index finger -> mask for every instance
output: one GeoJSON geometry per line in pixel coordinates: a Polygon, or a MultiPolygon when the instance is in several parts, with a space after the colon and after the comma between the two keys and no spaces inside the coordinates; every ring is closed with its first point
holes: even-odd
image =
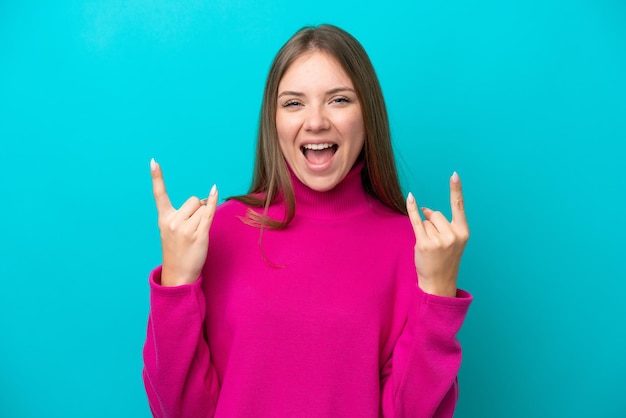
{"type": "Polygon", "coordinates": [[[467,221],[464,206],[464,199],[462,191],[462,186],[459,175],[455,171],[450,179],[450,199],[452,214],[452,223],[462,226],[467,227],[467,221]]]}
{"type": "Polygon", "coordinates": [[[166,190],[161,169],[159,164],[152,158],[150,162],[153,192],[158,212],[161,213],[173,207],[172,206],[168,196],[166,190]]]}

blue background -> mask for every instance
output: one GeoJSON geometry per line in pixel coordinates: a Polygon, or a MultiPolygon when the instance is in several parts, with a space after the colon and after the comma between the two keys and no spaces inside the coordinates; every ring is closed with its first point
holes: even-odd
{"type": "Polygon", "coordinates": [[[463,261],[460,284],[476,297],[460,336],[464,351],[457,417],[625,417],[626,319],[623,284],[626,278],[624,165],[626,133],[626,2],[615,0],[544,0],[412,2],[286,2],[163,0],[32,2],[2,1],[0,5],[0,415],[8,417],[148,417],[149,413],[141,378],[141,355],[148,309],[147,273],[160,262],[160,245],[149,175],[149,159],[154,156],[162,164],[173,203],[180,204],[191,194],[205,195],[216,182],[223,197],[244,192],[249,185],[263,83],[273,55],[295,30],[306,24],[333,23],[353,33],[368,50],[384,87],[404,189],[413,191],[420,203],[449,213],[447,178],[456,169],[463,179],[472,234],[463,261]]]}

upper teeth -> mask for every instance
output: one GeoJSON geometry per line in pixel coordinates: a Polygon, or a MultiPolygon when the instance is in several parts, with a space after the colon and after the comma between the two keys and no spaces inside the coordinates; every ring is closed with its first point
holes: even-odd
{"type": "Polygon", "coordinates": [[[329,143],[328,143],[325,143],[321,144],[308,144],[303,146],[304,149],[316,150],[320,150],[332,147],[334,145],[329,143]]]}

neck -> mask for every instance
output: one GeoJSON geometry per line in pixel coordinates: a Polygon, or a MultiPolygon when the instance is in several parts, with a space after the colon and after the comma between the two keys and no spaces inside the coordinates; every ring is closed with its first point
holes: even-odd
{"type": "Polygon", "coordinates": [[[296,203],[296,217],[301,216],[312,218],[325,219],[330,219],[348,216],[361,212],[368,207],[366,193],[362,185],[361,172],[364,166],[363,162],[358,162],[354,166],[340,183],[332,189],[324,192],[316,191],[303,184],[290,169],[292,188],[293,186],[296,203]]]}

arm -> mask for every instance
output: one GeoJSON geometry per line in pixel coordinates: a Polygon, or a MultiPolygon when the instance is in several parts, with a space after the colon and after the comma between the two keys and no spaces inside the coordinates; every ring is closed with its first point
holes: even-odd
{"type": "Polygon", "coordinates": [[[381,405],[383,417],[452,417],[458,394],[457,375],[461,360],[461,348],[456,336],[471,302],[471,295],[457,289],[457,279],[462,254],[469,236],[469,229],[464,208],[464,200],[459,176],[455,172],[449,180],[452,217],[451,223],[439,212],[423,209],[425,220],[421,219],[415,199],[410,192],[407,201],[407,211],[415,234],[414,263],[418,280],[415,287],[416,292],[408,311],[406,324],[394,347],[392,357],[381,371],[382,398],[381,405]]]}
{"type": "Polygon", "coordinates": [[[150,279],[151,294],[150,299],[151,306],[146,340],[143,353],[144,359],[143,379],[152,414],[156,417],[209,417],[213,416],[219,392],[219,384],[217,374],[211,363],[210,351],[204,336],[203,326],[206,307],[201,288],[201,278],[192,284],[173,287],[160,286],[161,267],[152,272],[150,279]]]}
{"type": "Polygon", "coordinates": [[[452,417],[458,396],[457,374],[461,363],[461,347],[455,336],[461,326],[472,299],[467,292],[458,289],[456,298],[441,297],[424,293],[416,286],[413,304],[410,307],[407,322],[395,345],[391,358],[386,362],[381,373],[381,415],[388,418],[395,417],[452,417]]]}
{"type": "Polygon", "coordinates": [[[204,335],[204,323],[206,306],[201,287],[201,271],[206,261],[209,245],[209,231],[216,209],[218,198],[217,190],[214,185],[205,204],[195,197],[191,197],[178,210],[173,207],[167,194],[160,165],[152,159],[150,164],[154,197],[157,209],[161,241],[163,264],[151,274],[150,281],[151,295],[150,299],[151,305],[146,343],[144,349],[144,383],[153,415],[160,417],[209,417],[213,415],[219,390],[217,374],[212,366],[208,345],[204,335]]]}

